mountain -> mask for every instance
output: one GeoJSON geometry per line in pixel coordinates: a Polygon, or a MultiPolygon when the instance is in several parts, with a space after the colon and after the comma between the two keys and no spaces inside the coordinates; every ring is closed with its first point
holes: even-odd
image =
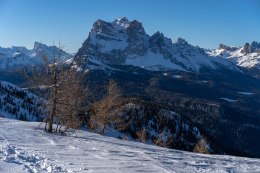
{"type": "Polygon", "coordinates": [[[44,117],[44,110],[41,110],[43,109],[38,106],[42,104],[43,100],[39,97],[16,86],[10,83],[4,81],[0,81],[0,116],[15,119],[17,119],[29,121],[42,121],[44,117]]]}
{"type": "MultiPolygon", "coordinates": [[[[101,20],[97,20],[94,24],[88,36],[75,56],[75,61],[76,65],[89,70],[88,77],[86,83],[91,90],[94,98],[100,98],[109,80],[117,81],[126,98],[137,98],[155,104],[166,106],[168,111],[172,111],[178,114],[184,119],[188,120],[196,127],[211,141],[229,154],[247,156],[260,157],[260,150],[255,146],[259,144],[260,138],[260,112],[258,108],[260,103],[260,81],[248,74],[247,67],[240,67],[236,62],[217,54],[209,53],[210,51],[190,44],[181,38],[174,42],[170,39],[165,37],[163,33],[157,32],[151,36],[147,34],[141,22],[135,20],[130,21],[126,18],[119,18],[112,22],[108,22],[101,20]]],[[[237,48],[230,47],[228,51],[235,51],[237,48]]],[[[146,118],[143,122],[146,129],[147,127],[146,118]]],[[[256,51],[253,47],[249,52],[256,51]]],[[[142,107],[139,102],[137,106],[142,107]]],[[[169,147],[177,148],[174,145],[169,147]]]]}
{"type": "Polygon", "coordinates": [[[123,17],[111,22],[107,22],[99,19],[94,23],[89,35],[75,56],[76,61],[81,64],[87,59],[89,67],[94,68],[103,68],[111,69],[115,65],[128,65],[140,67],[145,69],[158,71],[165,70],[177,70],[195,72],[197,72],[204,68],[214,69],[225,68],[238,71],[240,70],[231,62],[217,56],[212,56],[208,54],[201,48],[197,46],[193,46],[180,37],[176,42],[172,42],[172,40],[164,36],[164,34],[157,32],[151,36],[147,35],[142,25],[142,23],[136,20],[130,21],[125,17],[123,17]]]}
{"type": "Polygon", "coordinates": [[[4,48],[0,47],[0,71],[9,71],[13,70],[17,67],[26,67],[39,64],[42,62],[42,57],[44,56],[48,56],[49,58],[53,57],[53,53],[57,54],[60,53],[62,59],[66,60],[67,59],[71,58],[71,54],[67,53],[64,51],[60,49],[55,46],[48,46],[44,44],[37,42],[34,43],[34,48],[31,50],[26,49],[28,48],[22,47],[18,47],[4,48]]]}
{"type": "Polygon", "coordinates": [[[256,67],[254,68],[260,69],[260,43],[254,41],[251,44],[247,43],[242,47],[236,47],[228,46],[221,44],[220,44],[219,48],[209,52],[210,55],[215,56],[219,56],[232,61],[238,65],[238,66],[247,68],[251,68],[256,67]]]}
{"type": "Polygon", "coordinates": [[[76,135],[70,135],[66,136],[60,135],[52,135],[48,134],[43,131],[43,126],[39,126],[39,123],[31,122],[24,122],[2,118],[0,118],[0,172],[14,172],[18,173],[45,172],[73,172],[77,173],[98,172],[102,173],[111,172],[137,172],[164,173],[175,172],[182,173],[191,172],[196,173],[198,172],[203,173],[210,172],[214,173],[223,172],[238,172],[242,173],[255,172],[260,172],[260,160],[256,159],[240,157],[236,157],[225,155],[205,155],[164,148],[130,141],[122,140],[91,133],[84,131],[78,131],[76,135]]]}

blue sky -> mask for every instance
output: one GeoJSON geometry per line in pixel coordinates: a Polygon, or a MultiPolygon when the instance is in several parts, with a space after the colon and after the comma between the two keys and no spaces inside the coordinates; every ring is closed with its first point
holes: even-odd
{"type": "Polygon", "coordinates": [[[58,43],[59,39],[69,52],[76,52],[86,38],[93,24],[97,19],[101,19],[111,21],[119,17],[126,16],[131,20],[136,19],[143,22],[146,32],[150,35],[157,31],[160,31],[173,40],[182,37],[192,44],[205,48],[213,48],[217,47],[219,43],[238,46],[242,45],[246,42],[260,41],[260,0],[98,0],[4,0],[0,0],[0,47],[8,47],[14,45],[32,48],[35,41],[37,41],[51,45],[53,41],[58,43]]]}

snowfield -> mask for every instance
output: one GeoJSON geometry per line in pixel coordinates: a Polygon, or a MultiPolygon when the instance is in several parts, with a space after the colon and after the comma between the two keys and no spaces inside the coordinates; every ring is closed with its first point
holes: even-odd
{"type": "Polygon", "coordinates": [[[218,155],[205,155],[157,147],[136,142],[132,142],[103,136],[79,130],[76,134],[68,136],[53,135],[45,133],[41,127],[39,129],[39,123],[31,122],[22,122],[22,121],[0,118],[0,172],[8,173],[31,172],[29,173],[40,172],[150,172],[158,172],[162,173],[167,172],[185,173],[194,172],[208,172],[212,173],[216,172],[220,173],[227,172],[253,172],[255,173],[260,172],[260,159],[256,159],[218,155]]]}

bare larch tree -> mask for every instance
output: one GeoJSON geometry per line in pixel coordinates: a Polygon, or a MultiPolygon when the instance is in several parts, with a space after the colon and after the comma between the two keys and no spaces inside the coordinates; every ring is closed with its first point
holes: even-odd
{"type": "Polygon", "coordinates": [[[107,86],[107,94],[100,100],[94,103],[93,103],[92,107],[93,113],[91,117],[90,118],[90,128],[93,129],[97,130],[98,132],[103,134],[105,129],[106,124],[110,123],[111,121],[115,120],[115,117],[117,117],[116,113],[122,101],[122,94],[121,89],[120,89],[115,81],[111,80],[107,86]]]}
{"type": "Polygon", "coordinates": [[[78,128],[81,124],[78,115],[84,111],[84,101],[86,98],[87,91],[84,87],[84,83],[86,76],[86,72],[80,70],[75,67],[73,68],[65,63],[61,56],[61,47],[59,46],[58,52],[53,51],[52,57],[48,57],[43,51],[42,54],[42,64],[35,66],[27,72],[23,72],[24,76],[25,73],[35,87],[43,88],[44,90],[45,96],[42,97],[46,99],[45,106],[46,110],[45,127],[45,131],[50,133],[55,132],[63,133],[69,128],[78,128]]]}

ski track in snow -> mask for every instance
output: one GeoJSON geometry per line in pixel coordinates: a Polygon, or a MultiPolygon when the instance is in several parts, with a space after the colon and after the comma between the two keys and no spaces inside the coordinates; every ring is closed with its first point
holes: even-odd
{"type": "Polygon", "coordinates": [[[176,150],[168,149],[140,143],[121,140],[87,132],[79,131],[73,136],[64,136],[47,134],[41,129],[35,129],[40,123],[30,123],[0,118],[0,172],[10,172],[11,165],[14,172],[28,172],[32,173],[41,172],[146,172],[153,173],[158,172],[163,173],[174,172],[178,173],[201,172],[219,173],[222,172],[260,172],[260,159],[256,159],[218,155],[208,155],[198,154],[176,150]]]}
{"type": "MultiPolygon", "coordinates": [[[[47,173],[56,172],[67,172],[63,168],[52,163],[49,163],[47,158],[46,158],[44,154],[42,154],[37,151],[26,151],[26,149],[18,148],[13,145],[9,144],[7,141],[0,138],[0,161],[3,161],[8,163],[12,163],[20,165],[22,170],[28,172],[32,173],[41,172],[49,172],[47,173]]],[[[0,173],[1,171],[1,163],[0,165],[0,173]]],[[[18,170],[14,170],[12,171],[16,172],[18,170]]],[[[3,171],[6,172],[11,172],[9,171],[3,171]]]]}

